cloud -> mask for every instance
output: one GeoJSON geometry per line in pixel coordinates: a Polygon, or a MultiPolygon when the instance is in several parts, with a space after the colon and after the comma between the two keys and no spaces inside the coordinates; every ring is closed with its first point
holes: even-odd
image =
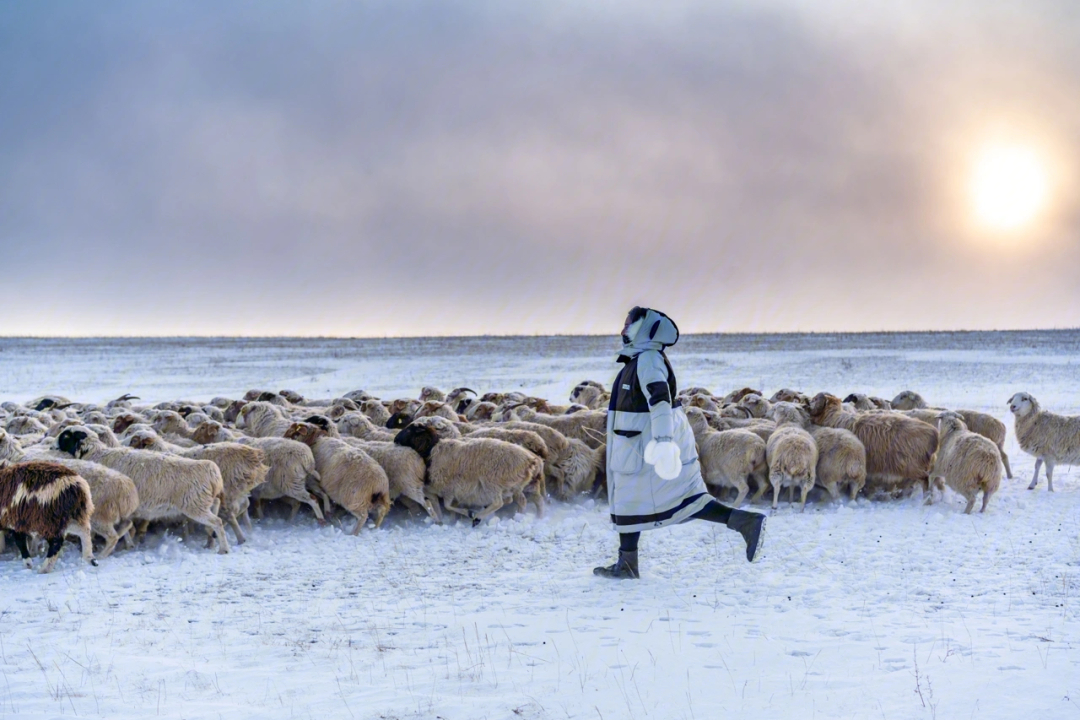
{"type": "Polygon", "coordinates": [[[542,2],[521,7],[479,2],[193,4],[87,6],[61,16],[35,5],[4,7],[0,34],[0,241],[9,264],[16,319],[5,333],[408,334],[610,332],[630,303],[664,307],[688,331],[1080,325],[1078,284],[1076,179],[1062,175],[1053,219],[1027,249],[993,250],[962,239],[962,164],[972,135],[995,117],[1048,143],[1063,166],[1075,167],[1080,59],[1066,4],[1045,3],[1013,9],[915,4],[865,11],[850,3],[652,4],[542,2]],[[45,276],[80,297],[88,318],[31,299],[45,276]],[[1018,264],[1047,278],[1020,298],[1007,291],[1018,264]],[[941,287],[962,289],[946,308],[937,298],[941,287]],[[989,278],[1002,293],[980,298],[989,278]]]}

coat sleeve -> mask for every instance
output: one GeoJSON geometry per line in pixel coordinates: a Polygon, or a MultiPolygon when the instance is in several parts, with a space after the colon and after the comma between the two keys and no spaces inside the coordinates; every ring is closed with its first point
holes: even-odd
{"type": "Polygon", "coordinates": [[[646,351],[639,356],[637,370],[639,385],[648,399],[652,435],[652,439],[659,442],[673,439],[672,401],[668,381],[668,371],[661,355],[656,351],[646,351]]]}

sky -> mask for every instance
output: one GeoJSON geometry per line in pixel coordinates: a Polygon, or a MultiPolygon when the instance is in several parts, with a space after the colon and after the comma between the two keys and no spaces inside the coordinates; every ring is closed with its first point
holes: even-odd
{"type": "MultiPolygon", "coordinates": [[[[1080,327],[1080,5],[1073,0],[860,2],[780,0],[708,2],[609,0],[313,2],[188,0],[183,2],[3,3],[0,9],[0,335],[222,335],[377,336],[617,333],[629,306],[652,305],[675,318],[683,332],[757,332],[1080,327]],[[980,217],[972,190],[975,167],[1004,147],[1034,158],[1040,199],[1022,226],[1002,230],[980,217]]],[[[1035,179],[988,200],[1006,209],[1035,179]]]]}

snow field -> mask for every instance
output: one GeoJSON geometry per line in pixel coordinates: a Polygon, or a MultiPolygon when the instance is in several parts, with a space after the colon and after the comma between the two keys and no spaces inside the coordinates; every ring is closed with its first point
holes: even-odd
{"type": "MultiPolygon", "coordinates": [[[[465,520],[438,526],[394,512],[380,530],[317,526],[308,513],[291,525],[272,516],[257,524],[249,542],[223,557],[202,548],[203,537],[152,536],[134,552],[123,549],[91,569],[69,545],[51,576],[28,572],[9,551],[0,558],[0,717],[332,718],[532,718],[1080,718],[1080,469],[1059,466],[1055,493],[1028,490],[1034,460],[1018,450],[1005,402],[1016,391],[1027,390],[1054,412],[1080,413],[1076,333],[943,337],[906,335],[857,337],[866,347],[821,347],[821,337],[689,338],[670,354],[682,384],[726,390],[745,385],[866,392],[888,397],[910,387],[935,404],[989,411],[1006,422],[1014,480],[1005,480],[985,515],[962,515],[963,500],[947,490],[945,502],[811,502],[801,515],[783,501],[770,520],[764,559],[749,566],[738,534],[698,521],[642,536],[640,582],[611,582],[592,577],[591,567],[612,562],[617,542],[603,502],[549,503],[545,518],[504,513],[475,529],[465,520]]],[[[171,341],[3,341],[0,356],[0,398],[24,400],[49,391],[100,402],[130,391],[149,401],[240,393],[250,387],[286,388],[324,397],[362,387],[385,397],[415,395],[421,385],[517,389],[561,401],[582,378],[609,381],[616,368],[603,341],[559,339],[467,340],[419,341],[171,341]]]]}
{"type": "Polygon", "coordinates": [[[474,530],[464,521],[440,527],[399,515],[353,539],[336,527],[318,528],[308,516],[294,526],[273,518],[258,524],[250,542],[224,557],[202,549],[202,538],[160,537],[90,568],[68,547],[53,575],[39,577],[13,560],[0,564],[4,603],[0,622],[1,714],[16,717],[397,717],[401,718],[776,717],[1068,717],[1080,712],[1080,478],[1063,474],[1059,493],[1024,490],[1032,464],[1025,456],[1016,480],[1007,482],[984,516],[964,516],[958,495],[928,508],[919,501],[814,504],[801,514],[784,504],[770,518],[765,559],[748,565],[737,533],[699,521],[642,536],[642,581],[617,583],[592,577],[591,567],[611,560],[616,543],[603,503],[552,504],[548,517],[502,515],[474,530]]]}

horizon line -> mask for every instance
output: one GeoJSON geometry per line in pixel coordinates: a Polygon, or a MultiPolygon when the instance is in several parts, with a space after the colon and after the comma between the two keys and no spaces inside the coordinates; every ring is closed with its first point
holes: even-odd
{"type": "MultiPolygon", "coordinates": [[[[169,335],[0,335],[0,340],[176,340],[190,339],[211,340],[235,339],[252,340],[408,340],[431,339],[510,339],[533,338],[594,338],[617,337],[617,333],[535,333],[533,334],[393,335],[224,335],[207,334],[169,335]]],[[[1028,328],[979,329],[864,330],[731,331],[691,332],[680,333],[680,338],[695,336],[744,336],[751,335],[774,336],[823,335],[878,335],[935,334],[1014,333],[1037,332],[1068,332],[1079,331],[1080,327],[1034,327],[1028,328]]]]}

